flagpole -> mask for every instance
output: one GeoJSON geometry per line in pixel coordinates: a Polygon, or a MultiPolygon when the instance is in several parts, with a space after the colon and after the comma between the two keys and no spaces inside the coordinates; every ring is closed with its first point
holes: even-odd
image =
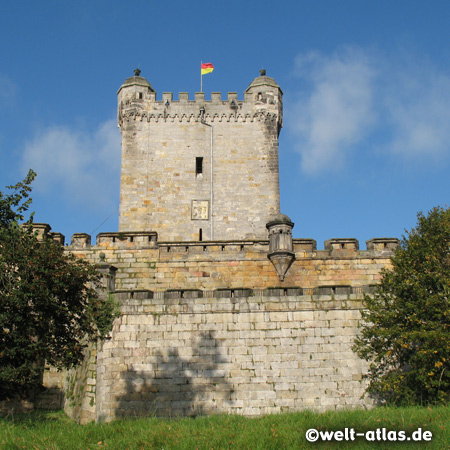
{"type": "MultiPolygon", "coordinates": [[[[202,87],[202,69],[201,71],[201,87],[200,92],[203,92],[202,87]]],[[[202,66],[202,60],[201,62],[201,68],[202,66]]]]}

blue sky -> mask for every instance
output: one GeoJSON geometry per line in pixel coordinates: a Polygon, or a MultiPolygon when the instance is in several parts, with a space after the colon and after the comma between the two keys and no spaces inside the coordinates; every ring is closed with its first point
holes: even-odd
{"type": "Polygon", "coordinates": [[[284,127],[280,136],[280,178],[282,211],[295,222],[294,237],[315,239],[322,249],[324,240],[336,237],[356,237],[364,250],[366,240],[375,237],[399,237],[415,225],[417,212],[449,204],[450,132],[450,1],[281,0],[173,1],[31,1],[21,0],[3,4],[0,22],[0,189],[23,178],[30,167],[37,172],[32,202],[36,221],[49,223],[54,231],[62,231],[68,242],[75,231],[97,235],[100,231],[117,231],[120,169],[120,137],[116,123],[116,91],[138,66],[161,98],[163,92],[189,92],[191,99],[200,88],[199,61],[214,63],[215,71],[203,79],[207,100],[212,92],[238,92],[239,98],[263,66],[284,91],[284,127]]]}

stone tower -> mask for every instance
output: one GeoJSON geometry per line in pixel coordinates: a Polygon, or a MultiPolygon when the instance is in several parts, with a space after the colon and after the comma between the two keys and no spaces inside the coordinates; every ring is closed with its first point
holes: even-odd
{"type": "Polygon", "coordinates": [[[211,100],[206,100],[203,92],[195,93],[195,100],[189,100],[187,93],[180,93],[178,100],[174,100],[172,93],[162,93],[162,100],[156,100],[156,92],[137,69],[134,76],[127,79],[118,91],[118,123],[122,137],[122,155],[119,231],[157,231],[159,241],[198,241],[250,239],[268,239],[266,224],[279,210],[278,136],[282,125],[282,91],[273,78],[266,76],[265,71],[251,83],[244,94],[244,101],[238,100],[237,93],[228,93],[227,100],[222,100],[220,93],[211,93],[211,100]]]}

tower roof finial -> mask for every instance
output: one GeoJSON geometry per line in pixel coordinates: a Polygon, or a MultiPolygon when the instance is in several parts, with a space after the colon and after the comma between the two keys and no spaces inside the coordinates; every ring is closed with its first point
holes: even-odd
{"type": "Polygon", "coordinates": [[[259,72],[260,72],[260,76],[266,76],[266,71],[263,67],[259,72]]]}
{"type": "Polygon", "coordinates": [[[134,70],[135,76],[140,76],[141,71],[139,70],[141,69],[137,68],[134,70]]]}

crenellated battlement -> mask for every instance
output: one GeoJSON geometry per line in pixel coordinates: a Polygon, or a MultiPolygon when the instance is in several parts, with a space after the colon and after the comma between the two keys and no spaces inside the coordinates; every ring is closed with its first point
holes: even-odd
{"type": "Polygon", "coordinates": [[[155,92],[148,92],[143,98],[126,96],[120,100],[118,107],[118,122],[120,127],[124,120],[142,120],[157,122],[161,121],[184,122],[252,122],[256,121],[277,123],[282,127],[282,106],[274,96],[268,103],[267,97],[263,100],[258,100],[251,94],[245,94],[245,101],[237,100],[237,92],[229,92],[226,100],[222,100],[220,92],[212,93],[210,100],[206,100],[203,92],[196,92],[194,100],[189,100],[188,93],[184,92],[179,93],[179,99],[174,101],[172,93],[163,93],[162,99],[157,101],[155,92]]]}
{"type": "MultiPolygon", "coordinates": [[[[158,233],[153,231],[139,232],[101,232],[96,237],[96,244],[92,244],[92,236],[86,233],[76,233],[72,235],[70,244],[65,244],[68,251],[84,249],[91,251],[110,249],[115,250],[132,250],[149,249],[158,250],[166,259],[166,255],[197,255],[201,254],[208,255],[241,257],[250,251],[253,256],[259,253],[265,256],[269,251],[269,240],[233,240],[211,241],[182,241],[176,242],[158,241],[158,233]]],[[[304,258],[326,259],[333,258],[350,258],[391,257],[400,244],[399,238],[373,238],[366,241],[366,250],[359,249],[359,240],[352,238],[335,238],[324,241],[324,250],[317,250],[317,244],[314,239],[294,238],[292,242],[293,250],[297,257],[304,258]]],[[[65,241],[65,236],[58,232],[52,232],[50,225],[43,223],[35,223],[33,228],[39,240],[50,238],[64,245],[65,241]]]]}
{"type": "Polygon", "coordinates": [[[219,105],[231,108],[231,109],[242,108],[246,105],[261,105],[265,104],[272,105],[276,105],[281,100],[273,95],[258,96],[251,93],[244,93],[244,100],[238,100],[238,92],[228,92],[223,100],[221,92],[212,92],[209,100],[205,99],[205,92],[194,92],[194,99],[189,99],[189,92],[179,92],[177,101],[172,92],[163,92],[161,100],[157,100],[157,93],[152,90],[145,90],[142,96],[139,91],[132,91],[128,93],[123,93],[121,98],[122,106],[136,105],[145,104],[146,102],[166,107],[180,105],[204,106],[205,105],[219,105]]]}
{"type": "Polygon", "coordinates": [[[120,127],[124,120],[144,120],[158,122],[162,121],[197,122],[241,122],[266,121],[278,123],[280,129],[282,125],[282,91],[273,79],[264,75],[255,79],[244,93],[244,100],[239,100],[237,92],[229,92],[224,100],[221,92],[212,92],[210,100],[205,99],[205,92],[196,92],[193,100],[189,100],[189,92],[180,92],[176,101],[172,92],[164,92],[161,99],[157,101],[157,94],[145,78],[138,76],[128,78],[118,91],[118,122],[120,127]]]}
{"type": "Polygon", "coordinates": [[[206,100],[204,92],[194,92],[194,99],[190,98],[189,92],[179,92],[177,101],[174,97],[174,93],[170,92],[163,92],[160,100],[157,100],[157,93],[153,90],[146,90],[143,96],[129,94],[124,96],[125,100],[123,104],[125,105],[134,103],[138,104],[147,101],[157,104],[165,105],[166,102],[178,104],[197,104],[200,106],[206,103],[228,105],[234,108],[233,102],[241,106],[245,102],[251,100],[251,97],[245,95],[245,100],[238,100],[238,92],[228,92],[226,98],[222,99],[222,92],[211,92],[211,100],[206,100]]]}
{"type": "MultiPolygon", "coordinates": [[[[158,241],[158,236],[156,232],[109,232],[97,234],[96,245],[91,245],[91,235],[84,233],[77,233],[72,236],[71,243],[68,249],[127,249],[131,250],[148,249],[157,249],[163,255],[171,255],[208,254],[241,256],[248,252],[264,254],[264,257],[269,251],[269,240],[234,240],[212,241],[182,241],[176,242],[158,241]]],[[[401,242],[396,238],[374,238],[366,241],[366,250],[360,250],[358,239],[350,238],[335,238],[324,241],[324,250],[317,250],[317,242],[313,239],[293,238],[293,249],[297,257],[323,259],[332,257],[337,258],[346,258],[391,257],[401,242]]]]}
{"type": "Polygon", "coordinates": [[[269,240],[166,241],[160,241],[156,232],[116,232],[97,234],[96,244],[92,246],[90,235],[79,233],[74,235],[70,246],[65,247],[66,251],[97,264],[107,264],[117,269],[115,276],[116,290],[164,292],[164,301],[176,298],[198,298],[206,296],[210,298],[237,297],[307,295],[312,296],[331,295],[362,296],[366,293],[371,293],[379,281],[381,270],[390,266],[390,261],[399,240],[390,238],[377,238],[366,241],[367,249],[361,251],[357,239],[332,239],[327,241],[325,250],[318,250],[314,239],[292,239],[292,263],[286,272],[280,277],[279,269],[272,259],[274,250],[270,248],[269,240]],[[215,291],[210,295],[206,293],[215,291]]]}

